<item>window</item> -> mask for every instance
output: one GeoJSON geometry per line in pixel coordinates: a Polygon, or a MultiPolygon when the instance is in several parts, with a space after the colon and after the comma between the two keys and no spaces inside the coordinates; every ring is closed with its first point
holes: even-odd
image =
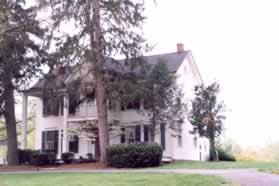
{"type": "Polygon", "coordinates": [[[43,131],[42,134],[42,151],[45,152],[49,152],[56,153],[57,155],[58,151],[58,139],[59,131],[57,130],[53,130],[55,131],[43,131]]]}
{"type": "Polygon", "coordinates": [[[120,139],[121,143],[133,143],[140,142],[141,140],[141,126],[137,125],[139,126],[134,126],[122,127],[121,130],[121,134],[120,139]]]}
{"type": "Polygon", "coordinates": [[[165,135],[165,124],[161,124],[160,127],[161,136],[160,134],[161,138],[161,145],[165,151],[166,146],[165,135]]]}
{"type": "Polygon", "coordinates": [[[43,100],[43,116],[46,117],[51,115],[56,116],[63,115],[64,107],[64,96],[56,96],[52,97],[44,97],[43,100]]]}
{"type": "Polygon", "coordinates": [[[149,140],[149,127],[148,126],[144,126],[144,142],[148,142],[149,140]]]}
{"type": "Polygon", "coordinates": [[[79,95],[75,94],[70,94],[69,97],[69,101],[68,99],[69,103],[69,114],[74,115],[76,112],[80,103],[80,100],[79,95]]]}
{"type": "Polygon", "coordinates": [[[69,145],[69,152],[78,153],[79,151],[78,152],[79,148],[79,140],[78,136],[73,136],[70,138],[69,145]]]}
{"type": "Polygon", "coordinates": [[[139,110],[140,108],[140,99],[136,99],[133,101],[128,102],[130,103],[124,104],[122,101],[121,106],[121,110],[124,111],[122,110],[134,109],[139,110]]]}
{"type": "Polygon", "coordinates": [[[122,127],[121,129],[121,133],[120,140],[122,144],[125,143],[126,139],[125,141],[126,137],[125,132],[125,127],[122,127]]]}

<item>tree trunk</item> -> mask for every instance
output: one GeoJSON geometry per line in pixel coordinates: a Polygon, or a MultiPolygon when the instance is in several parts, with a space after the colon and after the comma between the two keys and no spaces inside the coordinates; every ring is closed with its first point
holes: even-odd
{"type": "Polygon", "coordinates": [[[99,81],[97,82],[96,95],[97,108],[98,122],[99,135],[100,147],[100,161],[102,162],[106,162],[107,157],[107,153],[106,151],[108,146],[109,146],[108,127],[107,105],[105,95],[105,90],[102,82],[99,81]]]}
{"type": "Polygon", "coordinates": [[[214,137],[212,137],[208,140],[210,140],[210,161],[216,161],[217,160],[215,146],[215,141],[214,137]]]}
{"type": "Polygon", "coordinates": [[[10,165],[18,165],[19,161],[18,160],[18,152],[17,147],[18,149],[17,138],[16,122],[15,113],[15,108],[14,103],[15,105],[14,98],[14,92],[12,84],[11,75],[10,77],[7,73],[7,78],[5,83],[4,94],[4,116],[6,125],[7,133],[7,137],[8,145],[7,143],[8,150],[7,157],[9,166],[10,165]]]}
{"type": "Polygon", "coordinates": [[[106,95],[105,84],[103,77],[103,69],[105,61],[103,54],[103,48],[101,24],[100,15],[100,0],[93,0],[92,3],[92,8],[93,14],[92,21],[93,25],[91,32],[91,47],[93,58],[92,56],[93,71],[93,75],[95,79],[96,83],[96,100],[97,106],[98,128],[99,132],[100,150],[100,162],[106,162],[107,158],[107,154],[106,150],[109,145],[108,119],[108,112],[106,95]]]}

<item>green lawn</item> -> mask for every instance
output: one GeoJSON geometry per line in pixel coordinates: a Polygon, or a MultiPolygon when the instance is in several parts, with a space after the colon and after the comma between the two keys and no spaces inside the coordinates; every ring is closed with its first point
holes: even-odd
{"type": "Polygon", "coordinates": [[[185,162],[179,162],[166,165],[165,165],[159,168],[168,169],[177,169],[181,168],[192,169],[242,169],[247,168],[266,169],[279,169],[279,162],[241,162],[243,161],[235,162],[200,162],[189,161],[185,162]]]}
{"type": "Polygon", "coordinates": [[[51,173],[47,174],[40,173],[36,174],[20,174],[0,175],[0,186],[133,186],[197,186],[212,186],[229,185],[221,178],[210,176],[193,175],[171,174],[142,174],[144,173],[132,174],[125,173],[117,174],[100,174],[78,173],[51,173]]]}

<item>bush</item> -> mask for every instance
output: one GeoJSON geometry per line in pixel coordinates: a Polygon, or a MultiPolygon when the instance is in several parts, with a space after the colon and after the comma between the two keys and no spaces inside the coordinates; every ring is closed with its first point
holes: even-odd
{"type": "Polygon", "coordinates": [[[86,154],[89,160],[95,159],[93,157],[93,154],[92,153],[88,153],[86,154]]]}
{"type": "Polygon", "coordinates": [[[108,163],[111,167],[124,168],[135,168],[150,167],[159,166],[161,162],[163,150],[161,146],[157,144],[153,143],[137,143],[135,144],[126,144],[114,145],[108,148],[107,151],[107,159],[108,163]]]}
{"type": "Polygon", "coordinates": [[[61,158],[63,158],[61,159],[65,162],[63,163],[69,164],[73,162],[75,156],[74,153],[68,152],[64,153],[63,153],[61,158]]]}
{"type": "Polygon", "coordinates": [[[20,164],[31,164],[32,162],[32,158],[33,154],[38,153],[38,151],[29,149],[24,150],[18,149],[19,163],[20,164]]]}
{"type": "Polygon", "coordinates": [[[222,161],[236,161],[236,158],[231,154],[227,152],[222,149],[217,149],[218,155],[219,160],[222,161]]]}
{"type": "Polygon", "coordinates": [[[37,151],[39,152],[34,153],[32,156],[31,164],[37,166],[48,165],[55,164],[56,162],[56,155],[55,153],[43,152],[37,151]]]}

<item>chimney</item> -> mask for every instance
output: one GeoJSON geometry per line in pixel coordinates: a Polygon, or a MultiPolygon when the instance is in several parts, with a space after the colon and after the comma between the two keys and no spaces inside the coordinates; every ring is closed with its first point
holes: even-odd
{"type": "Polygon", "coordinates": [[[184,44],[182,43],[178,43],[177,46],[177,53],[179,53],[184,52],[184,44]]]}

